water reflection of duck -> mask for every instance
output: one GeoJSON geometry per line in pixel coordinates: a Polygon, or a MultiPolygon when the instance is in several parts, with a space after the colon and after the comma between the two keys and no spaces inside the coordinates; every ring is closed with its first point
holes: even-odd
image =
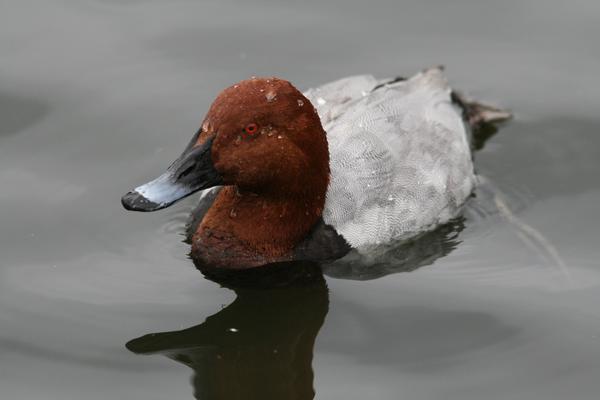
{"type": "Polygon", "coordinates": [[[461,243],[459,236],[465,227],[464,218],[460,217],[431,231],[423,233],[417,237],[398,243],[394,246],[383,247],[371,252],[368,258],[359,254],[350,254],[342,259],[322,265],[323,271],[327,276],[343,279],[360,280],[369,280],[395,273],[410,272],[423,267],[431,265],[437,260],[448,255],[461,243]]]}
{"type": "Polygon", "coordinates": [[[316,267],[311,269],[309,278],[284,287],[267,289],[245,288],[235,289],[237,297],[230,305],[209,317],[200,325],[178,331],[149,334],[127,342],[127,348],[133,352],[144,354],[161,353],[194,369],[193,385],[196,399],[272,399],[301,400],[314,398],[312,361],[314,341],[328,311],[328,289],[320,271],[316,267]]]}
{"type": "Polygon", "coordinates": [[[365,255],[378,246],[411,238],[448,222],[457,216],[475,186],[471,149],[478,145],[470,140],[468,126],[477,127],[483,122],[507,118],[508,114],[464,100],[449,88],[440,68],[431,68],[408,79],[380,81],[368,75],[343,79],[302,94],[287,81],[274,78],[252,78],[225,89],[213,103],[200,129],[179,159],[159,178],[125,195],[121,201],[126,208],[141,211],[152,211],[166,207],[196,191],[224,185],[216,195],[207,197],[210,201],[193,236],[192,257],[197,261],[219,267],[242,269],[279,261],[302,260],[322,261],[340,258],[353,249],[365,255]]]}

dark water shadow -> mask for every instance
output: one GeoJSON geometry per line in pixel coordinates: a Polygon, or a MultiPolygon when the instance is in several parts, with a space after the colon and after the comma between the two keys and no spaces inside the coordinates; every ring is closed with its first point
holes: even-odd
{"type": "Polygon", "coordinates": [[[374,249],[368,260],[356,252],[352,252],[343,258],[323,266],[323,272],[328,276],[341,279],[362,280],[376,279],[393,273],[410,272],[422,267],[431,265],[437,260],[447,255],[455,249],[461,242],[459,234],[465,227],[465,219],[461,217],[432,231],[424,233],[415,238],[392,245],[387,245],[378,249],[374,249]]]}
{"type": "Polygon", "coordinates": [[[49,109],[48,105],[38,100],[31,99],[10,94],[0,93],[0,137],[5,136],[13,135],[38,122],[48,113],[49,109]]]}
{"type": "Polygon", "coordinates": [[[259,283],[234,288],[237,298],[229,305],[206,319],[203,323],[183,330],[148,334],[128,342],[125,347],[137,354],[160,354],[186,365],[194,371],[192,381],[195,399],[296,399],[301,400],[314,398],[312,361],[314,342],[328,311],[328,290],[324,279],[317,265],[311,267],[305,276],[274,287],[269,287],[268,282],[282,282],[286,279],[276,281],[274,277],[282,278],[283,271],[293,269],[286,265],[269,273],[266,278],[255,276],[245,279],[247,283],[254,281],[259,283]]]}
{"type": "Polygon", "coordinates": [[[499,130],[498,125],[490,123],[483,123],[472,133],[471,146],[474,151],[479,151],[483,149],[485,145],[491,138],[497,134],[499,130]]]}

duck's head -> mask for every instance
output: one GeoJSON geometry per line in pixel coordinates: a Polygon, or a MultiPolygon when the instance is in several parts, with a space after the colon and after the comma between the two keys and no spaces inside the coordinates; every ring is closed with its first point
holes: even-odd
{"type": "Polygon", "coordinates": [[[164,208],[197,191],[220,185],[235,186],[240,190],[258,194],[268,194],[302,196],[315,190],[324,195],[329,177],[329,160],[326,136],[317,113],[307,98],[287,81],[276,78],[252,78],[238,83],[222,91],[211,106],[199,130],[178,159],[158,178],[135,189],[122,197],[122,204],[127,210],[144,211],[154,211],[164,208]]]}

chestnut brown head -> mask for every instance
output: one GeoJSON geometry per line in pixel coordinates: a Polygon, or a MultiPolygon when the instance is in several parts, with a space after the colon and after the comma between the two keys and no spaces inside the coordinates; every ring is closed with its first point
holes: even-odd
{"type": "Polygon", "coordinates": [[[219,185],[236,185],[240,190],[256,193],[296,196],[317,190],[324,193],[329,179],[329,160],[326,135],[322,128],[318,114],[308,99],[289,82],[278,78],[252,78],[240,82],[222,91],[213,102],[199,130],[180,157],[169,168],[165,174],[125,195],[121,201],[127,209],[142,211],[152,211],[166,207],[196,191],[219,185]]]}

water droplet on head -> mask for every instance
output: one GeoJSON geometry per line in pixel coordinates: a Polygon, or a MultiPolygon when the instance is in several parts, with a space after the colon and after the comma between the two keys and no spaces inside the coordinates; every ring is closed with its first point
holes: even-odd
{"type": "Polygon", "coordinates": [[[297,103],[299,107],[303,107],[304,103],[302,99],[298,99],[297,102],[297,103]]]}
{"type": "Polygon", "coordinates": [[[230,213],[230,217],[233,218],[235,218],[237,215],[237,213],[235,209],[231,209],[230,213]]]}
{"type": "Polygon", "coordinates": [[[268,92],[265,96],[268,102],[271,102],[276,100],[277,96],[275,92],[268,92]]]}

